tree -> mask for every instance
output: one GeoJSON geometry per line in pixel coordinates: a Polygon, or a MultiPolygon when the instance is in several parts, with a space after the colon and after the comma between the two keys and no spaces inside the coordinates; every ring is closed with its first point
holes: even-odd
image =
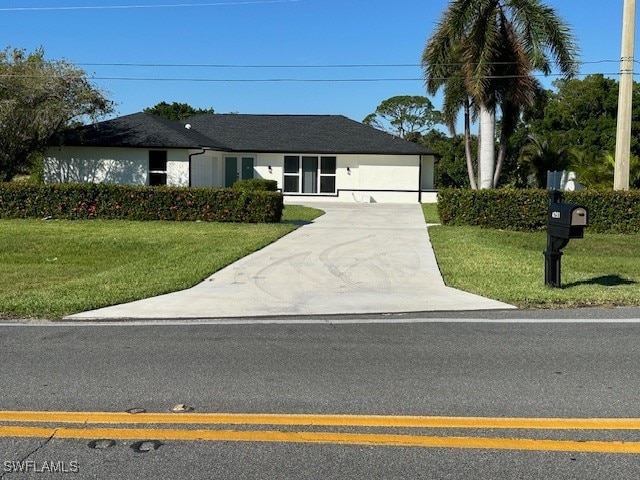
{"type": "MultiPolygon", "coordinates": [[[[569,168],[576,172],[579,183],[590,188],[610,188],[613,183],[615,166],[615,160],[614,155],[609,152],[603,152],[601,156],[594,158],[586,156],[581,151],[577,151],[574,155],[571,164],[569,168]]],[[[633,154],[630,157],[630,171],[629,180],[631,188],[640,188],[640,157],[633,154]]]]}
{"type": "Polygon", "coordinates": [[[152,107],[146,108],[143,111],[150,114],[163,117],[170,120],[182,120],[198,114],[211,114],[215,113],[213,108],[203,109],[199,108],[195,108],[186,103],[182,103],[174,102],[170,104],[164,101],[157,104],[152,107]]]}
{"type": "Polygon", "coordinates": [[[442,122],[440,112],[434,109],[432,102],[426,97],[420,96],[406,96],[395,96],[381,102],[376,109],[374,113],[369,114],[362,122],[366,124],[387,132],[400,138],[408,138],[417,134],[421,135],[430,130],[436,125],[442,122]]]}
{"type": "Polygon", "coordinates": [[[529,143],[523,147],[521,154],[521,158],[524,164],[529,166],[530,170],[535,176],[538,188],[547,188],[547,171],[561,171],[566,169],[572,163],[572,154],[570,148],[564,145],[560,145],[553,140],[541,137],[532,133],[529,137],[529,143]]]}
{"type": "MultiPolygon", "coordinates": [[[[434,172],[434,184],[436,188],[448,188],[446,187],[461,188],[468,187],[469,185],[465,160],[465,141],[463,135],[457,135],[450,137],[443,133],[437,130],[432,130],[421,138],[422,143],[438,153],[440,157],[435,165],[434,172]]],[[[471,149],[475,152],[476,146],[474,141],[471,149]]]]}
{"type": "MultiPolygon", "coordinates": [[[[513,137],[523,139],[532,133],[560,145],[570,147],[574,157],[570,168],[578,173],[578,181],[587,186],[611,187],[613,170],[609,163],[613,158],[610,154],[615,148],[618,82],[601,74],[587,75],[582,79],[558,80],[553,83],[553,89],[545,92],[545,101],[536,109],[529,111],[513,137]]],[[[631,145],[631,175],[634,176],[634,167],[640,154],[640,83],[635,82],[633,92],[632,130],[631,145]]],[[[630,184],[634,186],[638,184],[631,179],[630,184]]]]}
{"type": "Polygon", "coordinates": [[[491,188],[497,185],[508,139],[523,108],[534,103],[538,85],[532,73],[537,70],[550,74],[552,61],[557,63],[562,73],[567,76],[575,74],[577,50],[567,25],[556,15],[555,11],[538,0],[452,0],[424,49],[422,60],[427,91],[432,94],[440,88],[449,85],[448,78],[458,76],[465,90],[453,90],[458,96],[454,100],[444,99],[451,105],[471,105],[479,117],[479,188],[491,188]],[[503,114],[498,163],[495,157],[495,135],[496,113],[499,108],[503,114]]]}
{"type": "MultiPolygon", "coordinates": [[[[560,136],[567,145],[581,150],[587,156],[595,159],[601,157],[604,151],[614,152],[615,146],[618,84],[616,80],[605,77],[601,74],[587,76],[582,79],[560,80],[553,83],[554,91],[550,91],[542,113],[528,122],[530,131],[547,136],[560,136]]],[[[640,155],[640,84],[635,83],[632,131],[631,154],[640,155]]]]}
{"type": "Polygon", "coordinates": [[[456,125],[458,113],[462,109],[464,113],[464,149],[468,179],[471,189],[477,189],[475,170],[475,163],[471,149],[471,120],[473,103],[467,91],[463,76],[459,74],[458,69],[462,53],[463,41],[457,47],[444,51],[432,51],[434,57],[429,60],[429,74],[425,76],[425,85],[428,93],[434,96],[441,87],[444,91],[444,98],[442,114],[443,121],[448,128],[452,137],[456,137],[456,125]]]}
{"type": "Polygon", "coordinates": [[[73,122],[81,122],[88,117],[95,119],[112,111],[113,105],[102,92],[89,82],[84,71],[65,61],[46,60],[42,48],[28,55],[24,50],[7,48],[0,53],[0,181],[9,181],[19,173],[26,172],[31,158],[42,152],[54,137],[73,122]]]}

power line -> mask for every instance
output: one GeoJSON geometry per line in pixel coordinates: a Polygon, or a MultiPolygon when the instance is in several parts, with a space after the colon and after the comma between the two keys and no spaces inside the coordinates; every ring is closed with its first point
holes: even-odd
{"type": "Polygon", "coordinates": [[[420,78],[358,78],[328,79],[312,78],[308,79],[300,78],[271,78],[249,79],[221,79],[199,78],[161,78],[139,77],[104,77],[97,76],[93,77],[88,77],[94,80],[137,81],[180,82],[200,82],[223,83],[348,83],[385,82],[418,81],[424,81],[420,78]]]}
{"type": "MultiPolygon", "coordinates": [[[[106,76],[90,75],[85,78],[96,80],[113,80],[136,81],[173,81],[196,82],[348,82],[403,81],[423,81],[425,78],[407,77],[363,78],[217,78],[160,77],[140,77],[106,76]]],[[[526,78],[526,76],[518,75],[495,75],[493,76],[471,77],[475,79],[509,79],[526,78]]],[[[14,77],[25,78],[51,78],[51,76],[43,74],[39,75],[0,74],[0,78],[10,78],[14,77]]],[[[597,74],[606,75],[620,75],[620,72],[599,72],[595,73],[578,73],[573,76],[585,76],[597,74]]],[[[540,74],[532,75],[539,78],[558,77],[565,77],[564,73],[552,73],[548,75],[540,74]]],[[[448,77],[433,77],[433,80],[447,80],[453,78],[464,78],[463,77],[448,77]]],[[[58,76],[60,79],[64,76],[58,76]]]]}
{"type": "MultiPolygon", "coordinates": [[[[297,78],[285,77],[263,78],[205,78],[183,77],[131,76],[100,74],[95,72],[91,74],[85,74],[87,79],[107,81],[160,82],[241,83],[324,83],[407,82],[424,81],[423,77],[377,77],[355,78],[297,78]]],[[[191,64],[169,63],[110,63],[86,62],[74,64],[79,66],[111,67],[172,68],[211,68],[282,69],[296,69],[303,70],[307,69],[366,68],[377,67],[384,68],[407,67],[418,68],[420,64],[402,63],[396,64],[384,63],[356,64],[358,63],[305,65],[295,64],[191,64]]],[[[617,63],[619,60],[599,59],[573,63],[580,66],[609,63],[617,63]]],[[[521,75],[494,75],[481,77],[475,76],[474,79],[514,79],[526,77],[521,75]]],[[[564,73],[554,72],[547,75],[537,72],[531,75],[538,78],[565,77],[564,73]]],[[[598,74],[609,76],[619,76],[621,72],[600,72],[578,73],[574,76],[583,76],[598,74]]],[[[42,75],[31,76],[20,74],[0,74],[0,78],[20,77],[25,78],[38,78],[42,75]]],[[[435,81],[445,81],[451,78],[463,78],[458,75],[451,75],[446,77],[431,77],[435,81]]],[[[509,65],[517,62],[494,62],[495,65],[509,65]]],[[[449,66],[456,66],[461,64],[442,64],[449,66]]]]}
{"type": "MultiPolygon", "coordinates": [[[[360,78],[198,78],[176,77],[147,77],[113,76],[102,76],[95,75],[86,77],[91,80],[108,81],[156,82],[176,82],[199,83],[363,83],[386,82],[423,82],[425,78],[409,77],[360,78]]],[[[45,75],[25,75],[3,74],[0,78],[9,78],[13,77],[26,78],[51,78],[45,75]]],[[[511,75],[509,76],[487,76],[481,78],[488,79],[511,79],[524,78],[521,76],[511,75]]],[[[564,77],[565,75],[561,73],[553,73],[547,76],[540,74],[535,76],[540,78],[559,77],[564,77]]],[[[619,76],[621,72],[598,72],[598,74],[609,76],[619,76]]],[[[593,73],[581,73],[574,75],[582,77],[595,74],[593,73]]],[[[434,78],[434,80],[447,80],[454,77],[441,78],[434,78]]]]}
{"type": "MultiPolygon", "coordinates": [[[[88,66],[95,67],[124,67],[147,68],[219,68],[223,69],[232,68],[261,69],[271,68],[294,69],[311,69],[334,68],[389,68],[422,67],[422,64],[410,63],[391,64],[383,63],[361,64],[318,64],[314,65],[294,64],[193,64],[167,63],[108,63],[82,62],[74,65],[86,67],[88,66]]],[[[574,65],[583,65],[613,63],[619,63],[619,59],[613,60],[597,60],[591,61],[573,62],[574,65]]],[[[494,62],[490,65],[513,65],[518,62],[494,62]]],[[[450,64],[438,64],[438,66],[448,66],[453,67],[463,65],[459,63],[452,63],[450,64]]]]}
{"type": "Polygon", "coordinates": [[[319,65],[287,64],[276,64],[272,65],[264,64],[156,64],[134,63],[75,63],[75,65],[80,66],[121,67],[160,68],[253,68],[257,69],[268,68],[299,69],[339,68],[375,68],[379,67],[383,68],[392,67],[419,67],[422,65],[416,64],[323,64],[319,65]]]}
{"type": "Polygon", "coordinates": [[[60,11],[83,10],[110,10],[144,9],[167,8],[182,8],[205,7],[228,6],[235,6],[265,4],[288,3],[300,2],[304,0],[244,0],[246,1],[228,2],[194,3],[172,4],[148,5],[108,5],[98,6],[94,5],[88,6],[64,6],[42,7],[8,7],[0,8],[0,11],[8,12],[41,11],[60,11]]]}
{"type": "MultiPolygon", "coordinates": [[[[107,77],[99,76],[90,76],[90,80],[111,81],[159,82],[213,83],[364,83],[387,82],[414,82],[418,81],[423,82],[424,78],[410,78],[405,77],[391,78],[333,78],[329,79],[315,78],[259,78],[255,79],[245,78],[229,78],[217,79],[207,78],[161,77],[121,77],[111,76],[107,77]]],[[[510,79],[525,78],[521,76],[514,75],[512,76],[491,76],[481,77],[484,79],[510,79]]],[[[549,75],[533,75],[540,78],[559,77],[566,76],[561,73],[553,73],[549,75]]],[[[598,72],[603,75],[608,76],[620,75],[620,72],[598,72]]],[[[593,73],[581,73],[574,76],[584,76],[593,75],[593,73]]],[[[449,78],[436,78],[433,80],[446,80],[449,78]]]]}

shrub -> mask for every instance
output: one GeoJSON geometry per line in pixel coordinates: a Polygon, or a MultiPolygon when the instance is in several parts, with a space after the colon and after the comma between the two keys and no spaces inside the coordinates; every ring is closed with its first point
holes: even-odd
{"type": "Polygon", "coordinates": [[[232,185],[233,190],[254,191],[277,191],[277,181],[265,179],[258,178],[239,180],[232,185]]]}
{"type": "Polygon", "coordinates": [[[275,192],[232,190],[228,189],[128,186],[105,184],[69,184],[39,185],[0,183],[0,218],[14,218],[99,219],[199,221],[239,222],[252,223],[273,223],[281,221],[283,207],[282,194],[275,192]]]}
{"type": "Polygon", "coordinates": [[[587,208],[589,226],[588,230],[596,232],[619,233],[640,233],[640,190],[620,191],[594,190],[584,190],[577,192],[568,192],[565,196],[565,202],[578,204],[587,208]]]}
{"type": "MultiPolygon", "coordinates": [[[[498,229],[525,231],[534,231],[546,229],[549,200],[548,191],[540,189],[500,189],[492,190],[442,189],[438,195],[438,207],[442,223],[446,225],[467,225],[498,229]]],[[[596,233],[640,233],[640,191],[612,191],[584,190],[577,192],[565,192],[564,199],[565,203],[574,203],[587,208],[589,225],[587,230],[596,233]]]]}

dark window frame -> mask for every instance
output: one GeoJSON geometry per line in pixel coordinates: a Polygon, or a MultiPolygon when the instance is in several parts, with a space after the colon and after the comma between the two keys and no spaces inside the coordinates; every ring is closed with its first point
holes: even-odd
{"type": "Polygon", "coordinates": [[[167,185],[167,165],[168,161],[167,159],[168,155],[166,150],[149,150],[148,169],[148,182],[149,186],[162,186],[167,185]]]}
{"type": "Polygon", "coordinates": [[[283,193],[309,195],[332,195],[336,193],[337,181],[337,156],[305,155],[285,155],[283,166],[283,193]],[[303,161],[306,158],[314,158],[317,160],[316,177],[316,187],[314,192],[304,192],[303,180],[304,182],[303,161]]]}

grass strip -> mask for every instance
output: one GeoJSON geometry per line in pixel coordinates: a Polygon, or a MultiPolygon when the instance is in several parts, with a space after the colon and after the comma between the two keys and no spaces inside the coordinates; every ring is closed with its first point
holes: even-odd
{"type": "Polygon", "coordinates": [[[586,230],[584,239],[575,239],[565,248],[562,263],[562,289],[551,288],[544,285],[544,252],[546,245],[546,233],[528,233],[483,229],[475,227],[448,227],[439,226],[429,228],[429,233],[443,277],[447,285],[459,289],[522,307],[546,308],[592,306],[640,306],[640,235],[628,235],[591,234],[586,230]]]}
{"type": "Polygon", "coordinates": [[[421,205],[426,223],[431,224],[440,223],[440,217],[438,212],[437,203],[425,203],[421,205]]]}
{"type": "Polygon", "coordinates": [[[147,222],[90,220],[78,221],[0,220],[0,318],[38,318],[57,319],[70,314],[149,297],[191,287],[225,266],[269,244],[303,224],[322,214],[319,210],[297,206],[287,206],[285,210],[283,222],[279,224],[249,224],[194,222],[147,222]]]}

